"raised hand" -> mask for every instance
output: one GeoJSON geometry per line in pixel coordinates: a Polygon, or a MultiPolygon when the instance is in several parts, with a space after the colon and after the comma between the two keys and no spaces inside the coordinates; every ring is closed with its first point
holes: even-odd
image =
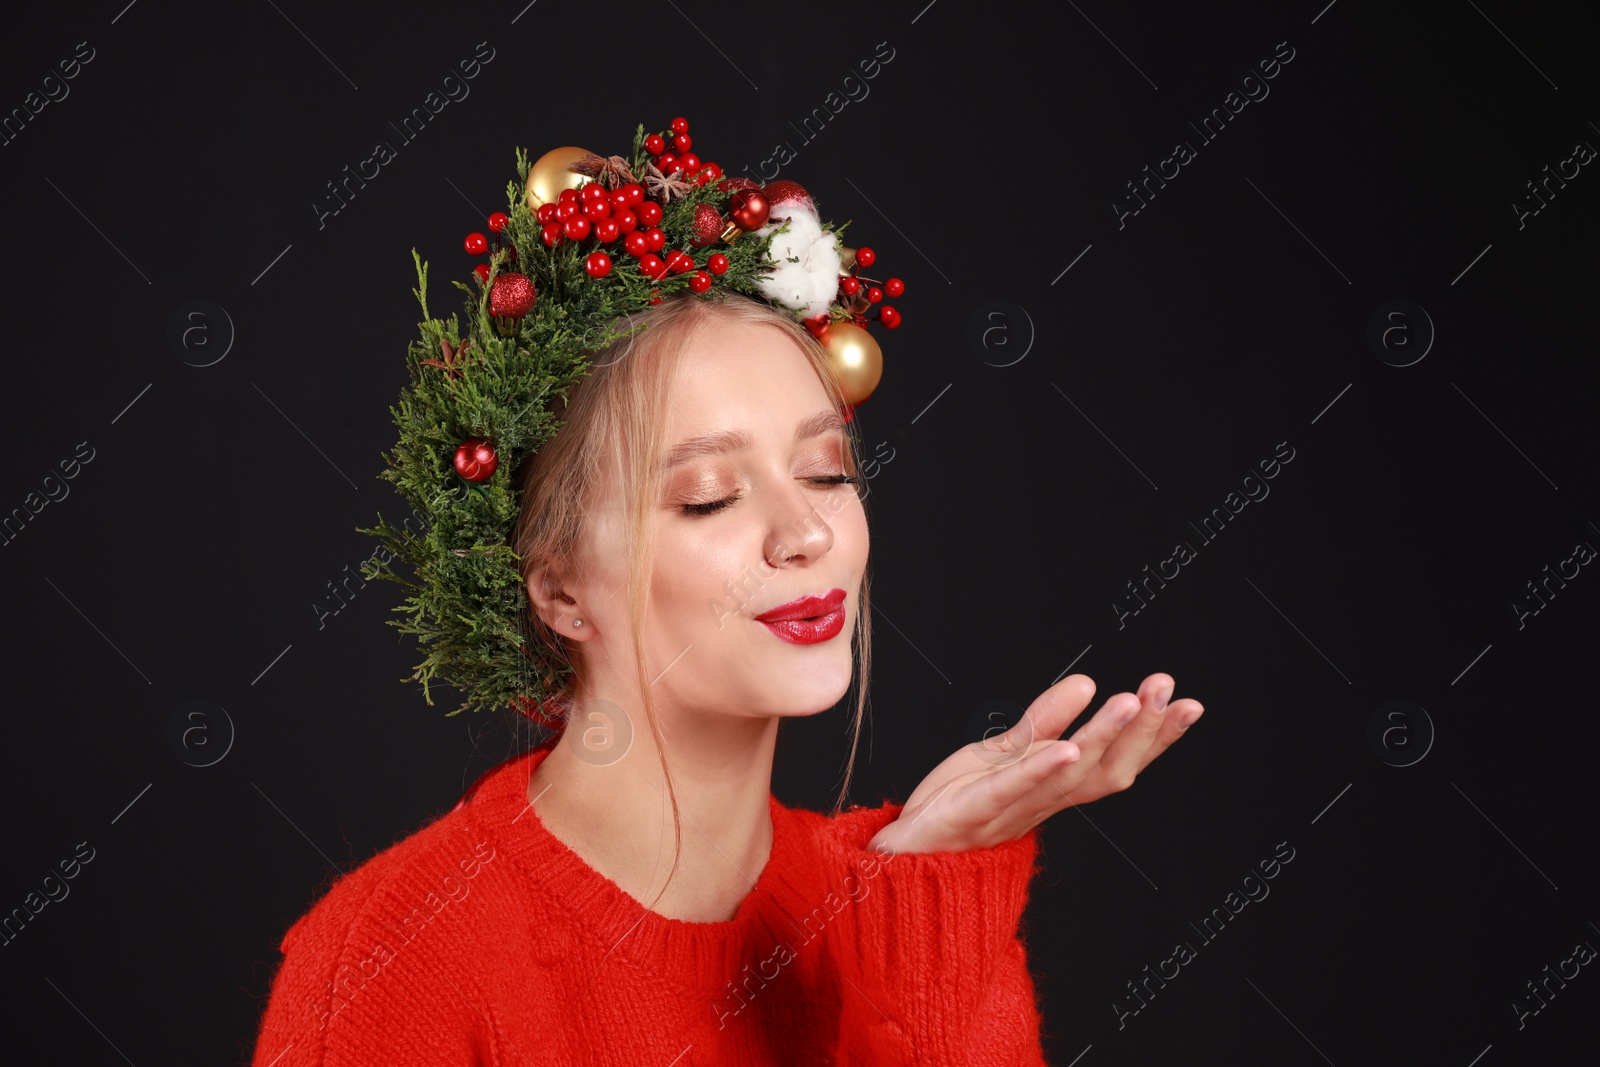
{"type": "Polygon", "coordinates": [[[1060,737],[1088,705],[1097,690],[1091,678],[1077,673],[1062,679],[1034,699],[1019,722],[1001,734],[962,747],[934,768],[911,794],[898,818],[878,832],[869,846],[897,852],[957,851],[991,846],[1019,837],[1058,810],[1124,790],[1204,712],[1201,704],[1188,698],[1168,703],[1176,685],[1170,674],[1155,673],[1145,678],[1137,693],[1116,693],[1067,740],[1060,737]]]}

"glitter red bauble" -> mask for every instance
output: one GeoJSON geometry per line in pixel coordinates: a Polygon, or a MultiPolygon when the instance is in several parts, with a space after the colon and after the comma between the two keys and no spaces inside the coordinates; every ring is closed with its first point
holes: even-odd
{"type": "Polygon", "coordinates": [[[758,184],[750,179],[738,176],[731,176],[721,179],[717,184],[717,190],[723,193],[730,194],[742,190],[757,190],[761,188],[758,184]]]}
{"type": "Polygon", "coordinates": [[[701,203],[695,206],[690,243],[695,247],[704,247],[715,242],[725,227],[721,214],[709,204],[701,203]]]}
{"type": "Polygon", "coordinates": [[[532,283],[525,275],[514,273],[502,273],[496,277],[490,290],[489,301],[491,314],[498,318],[518,319],[529,313],[535,304],[536,294],[532,283]]]}
{"type": "Polygon", "coordinates": [[[472,438],[465,441],[459,446],[454,455],[454,468],[461,477],[469,482],[480,483],[489,479],[494,473],[498,465],[498,458],[489,443],[481,438],[472,438]]]}
{"type": "Polygon", "coordinates": [[[812,196],[798,183],[791,180],[782,179],[768,183],[761,189],[767,198],[771,212],[777,214],[779,209],[791,205],[799,205],[814,213],[816,209],[812,196]]]}

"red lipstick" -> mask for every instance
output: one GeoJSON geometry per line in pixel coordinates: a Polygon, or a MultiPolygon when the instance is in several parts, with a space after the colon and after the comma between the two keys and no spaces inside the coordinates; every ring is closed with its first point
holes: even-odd
{"type": "Polygon", "coordinates": [[[755,617],[780,638],[795,644],[809,645],[828,640],[838,635],[843,629],[845,617],[843,605],[846,594],[842,589],[835,588],[820,596],[805,596],[774,608],[755,617]]]}

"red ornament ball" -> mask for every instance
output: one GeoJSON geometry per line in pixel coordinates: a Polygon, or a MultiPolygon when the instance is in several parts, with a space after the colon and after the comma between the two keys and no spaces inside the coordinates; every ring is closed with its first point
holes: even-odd
{"type": "Polygon", "coordinates": [[[689,283],[690,289],[697,294],[702,294],[709,290],[713,283],[711,276],[701,269],[691,276],[689,283]]]}
{"type": "Polygon", "coordinates": [[[716,242],[725,225],[721,215],[714,207],[705,203],[695,205],[690,242],[694,247],[701,248],[716,242]]]}
{"type": "Polygon", "coordinates": [[[884,290],[887,296],[894,298],[902,296],[905,290],[904,281],[896,277],[891,277],[884,283],[884,290]]]}
{"type": "Polygon", "coordinates": [[[770,204],[763,192],[758,190],[738,190],[729,199],[729,217],[742,231],[751,232],[761,228],[769,220],[770,204]]]}
{"type": "Polygon", "coordinates": [[[856,250],[855,261],[858,267],[871,267],[875,261],[875,253],[870,247],[862,247],[856,250]]]}
{"type": "Polygon", "coordinates": [[[487,221],[488,227],[492,232],[499,233],[503,232],[509,221],[509,216],[502,212],[495,212],[490,215],[487,221]]]}
{"type": "Polygon", "coordinates": [[[456,472],[464,479],[470,482],[479,483],[486,481],[493,475],[498,465],[498,458],[489,443],[481,438],[470,438],[460,444],[455,453],[453,462],[456,472]]]}
{"type": "Polygon", "coordinates": [[[726,256],[721,253],[716,253],[709,257],[707,264],[707,268],[712,274],[721,275],[726,272],[729,266],[729,262],[726,256]]]}
{"type": "Polygon", "coordinates": [[[660,257],[648,252],[639,258],[639,268],[641,273],[654,280],[659,280],[665,276],[667,272],[666,264],[660,257]]]}
{"type": "Polygon", "coordinates": [[[485,235],[474,231],[465,237],[464,246],[467,253],[475,256],[482,255],[487,251],[488,243],[485,235]]]}
{"type": "Polygon", "coordinates": [[[647,227],[659,226],[662,218],[662,207],[654,201],[643,201],[635,211],[640,225],[647,227]]]}
{"type": "Polygon", "coordinates": [[[532,282],[524,275],[516,273],[501,273],[496,278],[490,290],[489,301],[491,314],[496,317],[516,319],[525,316],[534,307],[536,295],[532,282]]]}
{"type": "Polygon", "coordinates": [[[599,279],[607,275],[612,270],[612,262],[609,256],[604,252],[597,251],[590,254],[585,261],[586,272],[593,278],[599,279]]]}
{"type": "Polygon", "coordinates": [[[646,149],[651,155],[658,156],[662,153],[665,147],[665,141],[659,134],[650,134],[645,138],[644,145],[646,149]]]}
{"type": "Polygon", "coordinates": [[[761,188],[772,209],[777,209],[786,205],[795,204],[814,212],[815,205],[811,195],[798,183],[784,178],[769,183],[761,188]]]}
{"type": "Polygon", "coordinates": [[[879,310],[879,319],[885,328],[890,329],[894,329],[898,327],[902,321],[900,313],[894,308],[888,305],[884,305],[879,310]]]}

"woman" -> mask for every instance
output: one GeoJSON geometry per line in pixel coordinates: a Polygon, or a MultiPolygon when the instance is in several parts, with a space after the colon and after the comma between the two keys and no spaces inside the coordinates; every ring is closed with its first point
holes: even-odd
{"type": "MultiPolygon", "coordinates": [[[[868,529],[839,393],[820,344],[789,315],[751,298],[678,295],[642,313],[637,334],[596,355],[592,372],[572,390],[561,429],[524,470],[516,543],[537,633],[568,655],[573,673],[559,700],[568,725],[551,740],[487,773],[456,808],[346,876],[290,930],[254,1057],[257,1064],[1042,1064],[1040,1020],[1018,928],[1037,854],[1036,826],[1055,811],[1123,789],[1203,711],[1193,699],[1170,702],[1173,680],[1161,673],[1110,699],[1067,740],[1061,736],[1095,694],[1089,678],[1071,674],[1043,692],[1010,731],[955,751],[905,801],[823,815],[782,806],[770,791],[779,721],[831,710],[868,666],[868,529]]],[[[852,738],[859,736],[865,685],[855,701],[852,738]]]]}

